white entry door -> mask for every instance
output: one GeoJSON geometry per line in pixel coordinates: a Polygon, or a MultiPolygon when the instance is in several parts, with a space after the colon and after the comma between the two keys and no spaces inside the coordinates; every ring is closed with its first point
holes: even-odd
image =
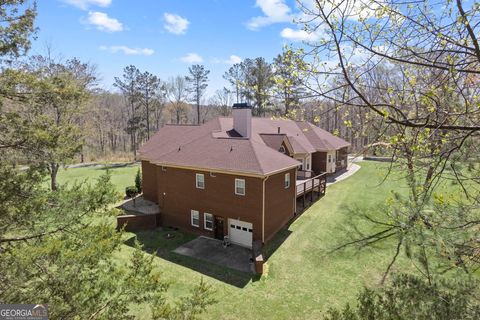
{"type": "Polygon", "coordinates": [[[252,223],[250,223],[234,219],[229,219],[229,237],[231,242],[245,247],[251,248],[252,246],[253,232],[253,228],[252,223]]]}

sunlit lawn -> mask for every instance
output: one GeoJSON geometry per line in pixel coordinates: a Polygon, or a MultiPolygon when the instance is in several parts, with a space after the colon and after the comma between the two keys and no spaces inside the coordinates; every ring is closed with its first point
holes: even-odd
{"type": "Polygon", "coordinates": [[[92,166],[76,168],[60,168],[58,175],[58,183],[63,184],[67,183],[71,184],[75,182],[81,182],[85,181],[88,183],[92,183],[97,178],[109,171],[111,174],[111,180],[117,190],[123,194],[126,186],[134,185],[134,179],[139,166],[136,164],[126,164],[121,166],[104,165],[98,166],[92,166]]]}
{"type": "MultiPolygon", "coordinates": [[[[344,228],[353,220],[345,207],[355,205],[359,206],[370,205],[383,202],[392,190],[406,192],[404,182],[397,175],[380,184],[386,170],[387,164],[372,162],[361,162],[361,168],[355,175],[328,188],[326,196],[317,202],[286,229],[280,232],[273,244],[278,243],[278,247],[269,258],[266,267],[267,273],[260,279],[184,257],[170,251],[193,237],[178,232],[174,240],[167,240],[165,236],[166,231],[152,231],[139,234],[140,241],[151,251],[159,249],[159,256],[155,261],[164,278],[173,282],[169,294],[174,299],[184,294],[202,277],[216,289],[215,297],[219,302],[209,309],[206,319],[318,319],[328,307],[341,307],[345,302],[353,301],[359,289],[364,285],[373,286],[377,285],[394,252],[394,248],[385,244],[359,251],[351,249],[345,251],[330,253],[331,249],[349,238],[344,228]]],[[[119,190],[132,183],[137,167],[132,166],[112,170],[112,180],[117,185],[119,190]]],[[[63,170],[60,175],[61,181],[99,176],[104,171],[97,168],[84,168],[63,170]]],[[[126,260],[131,249],[131,239],[118,255],[119,260],[126,260]]],[[[138,318],[148,318],[148,311],[139,305],[135,311],[138,318]]],[[[397,269],[411,270],[410,266],[406,259],[400,259],[397,269]]]]}

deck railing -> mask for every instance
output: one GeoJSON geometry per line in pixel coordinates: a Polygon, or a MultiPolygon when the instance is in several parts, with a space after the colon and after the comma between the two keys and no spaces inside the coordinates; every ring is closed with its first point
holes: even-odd
{"type": "Polygon", "coordinates": [[[323,195],[325,194],[326,186],[326,180],[327,174],[323,173],[308,179],[297,181],[296,192],[297,197],[304,195],[309,192],[312,191],[316,191],[320,194],[323,195]]]}
{"type": "Polygon", "coordinates": [[[301,180],[308,179],[312,178],[313,174],[313,171],[308,170],[298,170],[297,173],[297,180],[301,180]]]}
{"type": "Polygon", "coordinates": [[[308,203],[312,204],[314,202],[314,198],[319,199],[324,196],[326,191],[327,173],[323,173],[308,179],[297,181],[296,190],[296,196],[297,200],[301,197],[301,212],[306,208],[306,199],[308,193],[310,202],[308,203]],[[314,195],[316,192],[316,198],[314,195]]]}

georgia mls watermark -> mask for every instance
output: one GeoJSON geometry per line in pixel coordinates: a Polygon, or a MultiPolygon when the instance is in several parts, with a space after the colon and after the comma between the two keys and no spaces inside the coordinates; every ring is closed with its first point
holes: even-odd
{"type": "Polygon", "coordinates": [[[48,320],[48,308],[46,304],[0,304],[0,320],[48,320]]]}

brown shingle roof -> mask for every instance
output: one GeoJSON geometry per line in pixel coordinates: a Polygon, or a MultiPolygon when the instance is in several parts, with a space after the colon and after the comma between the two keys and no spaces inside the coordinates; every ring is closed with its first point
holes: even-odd
{"type": "Polygon", "coordinates": [[[260,134],[260,136],[265,144],[273,149],[277,151],[279,150],[285,138],[285,134],[260,134]]]}
{"type": "Polygon", "coordinates": [[[309,153],[319,151],[338,149],[349,144],[341,139],[334,136],[306,122],[297,122],[289,120],[273,120],[265,118],[252,118],[252,135],[251,139],[235,137],[232,133],[233,122],[232,118],[219,118],[198,126],[168,125],[162,128],[146,143],[141,147],[139,152],[141,159],[165,166],[171,165],[195,168],[227,171],[263,175],[292,168],[301,164],[297,161],[277,151],[286,135],[295,153],[309,153]],[[277,135],[279,126],[281,134],[277,135]]]}

